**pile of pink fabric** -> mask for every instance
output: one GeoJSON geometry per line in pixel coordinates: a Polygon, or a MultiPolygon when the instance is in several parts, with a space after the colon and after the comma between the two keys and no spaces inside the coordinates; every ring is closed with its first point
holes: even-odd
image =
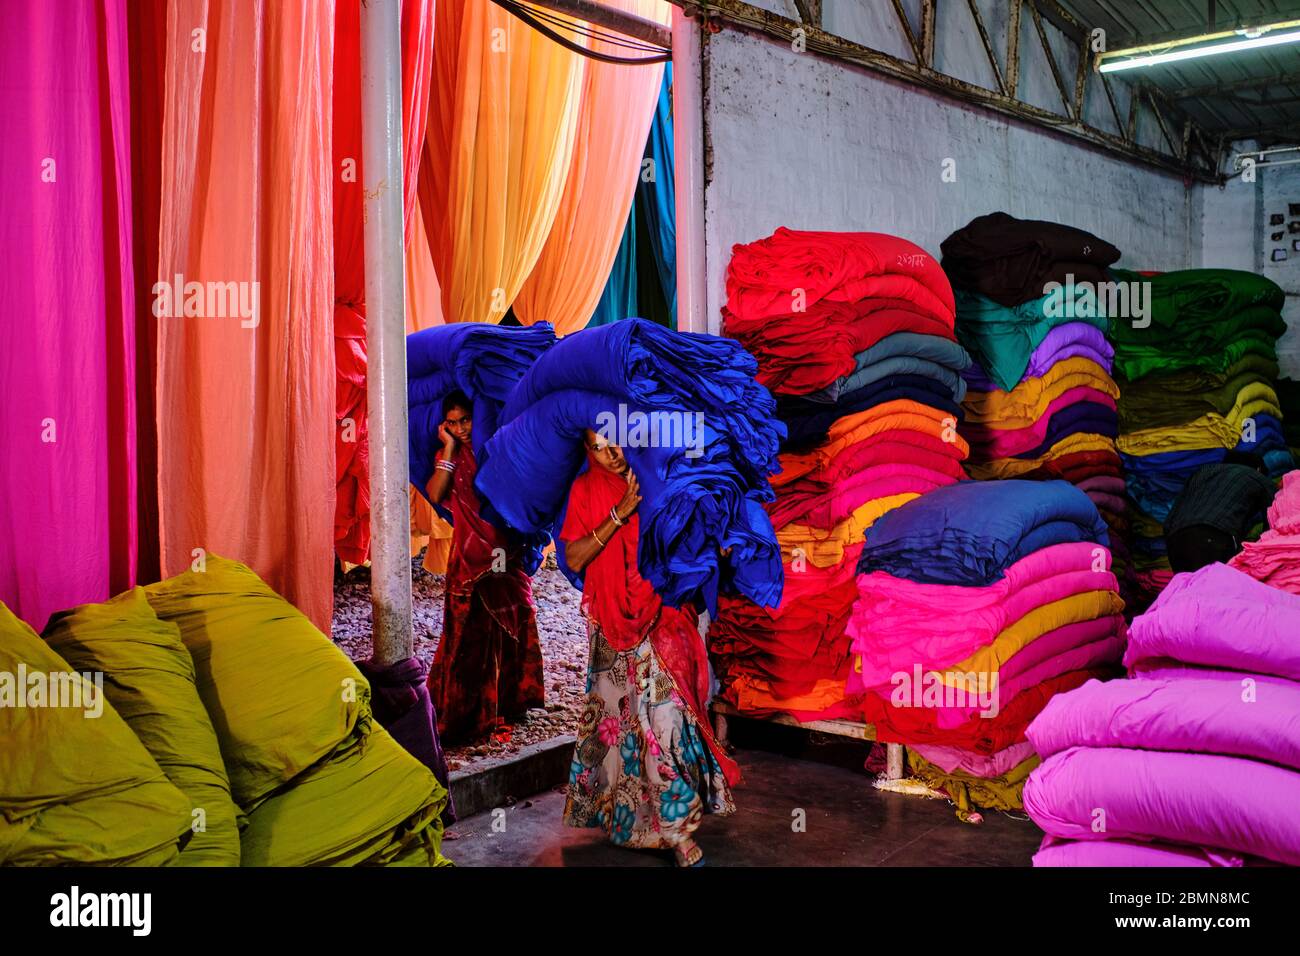
{"type": "Polygon", "coordinates": [[[1030,775],[1023,792],[1024,808],[1047,835],[1034,861],[1037,866],[1235,866],[1269,863],[1300,865],[1300,663],[1300,597],[1262,583],[1226,565],[1213,564],[1194,573],[1177,575],[1146,613],[1133,621],[1125,660],[1131,679],[1103,683],[1094,681],[1052,700],[1030,727],[1027,735],[1044,762],[1030,775]]]}
{"type": "Polygon", "coordinates": [[[1242,551],[1231,560],[1230,565],[1269,585],[1300,595],[1300,469],[1283,475],[1282,484],[1268,512],[1269,528],[1258,541],[1245,543],[1242,551]]]}
{"type": "Polygon", "coordinates": [[[878,740],[907,744],[912,774],[952,797],[962,820],[978,822],[978,808],[1020,810],[1020,788],[1038,758],[1025,739],[1025,729],[1054,695],[1115,672],[1123,651],[1126,630],[1102,520],[1084,492],[1063,481],[1009,482],[968,482],[932,492],[889,513],[867,531],[857,582],[858,597],[848,629],[856,659],[847,690],[862,697],[864,718],[875,726],[878,740]]]}

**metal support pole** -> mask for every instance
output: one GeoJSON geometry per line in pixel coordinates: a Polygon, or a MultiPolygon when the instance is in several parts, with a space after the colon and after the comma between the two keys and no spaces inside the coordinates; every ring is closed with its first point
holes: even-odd
{"type": "Polygon", "coordinates": [[[904,749],[901,744],[891,743],[886,746],[887,759],[886,780],[901,780],[904,775],[904,749]]]}
{"type": "Polygon", "coordinates": [[[371,523],[371,591],[373,614],[373,662],[382,668],[413,656],[408,481],[408,425],[405,332],[400,0],[365,0],[361,9],[361,94],[364,183],[364,235],[368,366],[367,381],[371,523]]]}
{"type": "Polygon", "coordinates": [[[704,234],[704,184],[702,66],[699,26],[674,5],[672,10],[673,108],[675,175],[677,294],[677,324],[679,330],[689,332],[710,332],[707,312],[704,234]]]}

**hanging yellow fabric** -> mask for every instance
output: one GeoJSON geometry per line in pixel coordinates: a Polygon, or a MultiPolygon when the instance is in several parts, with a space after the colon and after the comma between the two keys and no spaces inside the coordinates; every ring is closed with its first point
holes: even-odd
{"type": "MultiPolygon", "coordinates": [[[[618,65],[590,60],[587,66],[572,164],[556,219],[536,264],[514,303],[515,313],[524,325],[549,320],[561,336],[585,327],[597,307],[620,245],[641,168],[641,161],[664,71],[661,65],[618,65]]],[[[662,0],[604,0],[607,5],[668,26],[672,8],[662,0]]],[[[638,56],[625,48],[600,40],[591,40],[590,48],[610,55],[638,56]]]]}
{"type": "Polygon", "coordinates": [[[437,4],[433,91],[419,187],[420,201],[440,287],[445,321],[499,322],[534,266],[554,222],[567,179],[573,151],[585,65],[584,58],[545,37],[488,0],[461,0],[437,4]]]}

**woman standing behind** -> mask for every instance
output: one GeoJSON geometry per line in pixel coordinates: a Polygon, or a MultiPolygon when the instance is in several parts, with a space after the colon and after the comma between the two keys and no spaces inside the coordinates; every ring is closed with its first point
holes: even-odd
{"type": "Polygon", "coordinates": [[[437,432],[444,445],[426,489],[430,502],[447,505],[453,518],[453,534],[446,576],[443,632],[429,672],[428,685],[438,716],[439,734],[446,740],[472,740],[499,729],[544,703],[543,663],[531,594],[531,580],[522,568],[520,548],[483,516],[474,485],[476,462],[472,445],[472,412],[469,398],[457,390],[443,399],[443,421],[437,432]]]}
{"type": "Polygon", "coordinates": [[[707,659],[694,608],[667,608],[637,569],[639,485],[621,449],[587,430],[588,470],[574,482],[561,535],[568,567],[584,575],[583,604],[591,640],[586,704],[580,721],[565,810],[565,822],[572,827],[602,827],[615,845],[646,849],[673,848],[678,866],[701,866],[704,854],[693,837],[705,812],[728,814],[736,809],[729,788],[739,777],[738,767],[717,747],[705,715],[710,688],[707,659]]]}

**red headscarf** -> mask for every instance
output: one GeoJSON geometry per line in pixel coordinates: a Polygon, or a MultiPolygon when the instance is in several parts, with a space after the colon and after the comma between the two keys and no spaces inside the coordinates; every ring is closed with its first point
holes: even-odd
{"type": "MultiPolygon", "coordinates": [[[[611,647],[618,651],[627,651],[641,642],[661,612],[662,601],[651,585],[637,571],[637,549],[639,538],[639,514],[635,511],[584,571],[583,604],[585,610],[599,625],[611,647]]],[[[576,480],[571,491],[565,520],[560,536],[565,543],[575,541],[589,534],[608,518],[610,511],[622,498],[628,485],[625,478],[604,468],[589,453],[587,471],[576,480]]]]}

